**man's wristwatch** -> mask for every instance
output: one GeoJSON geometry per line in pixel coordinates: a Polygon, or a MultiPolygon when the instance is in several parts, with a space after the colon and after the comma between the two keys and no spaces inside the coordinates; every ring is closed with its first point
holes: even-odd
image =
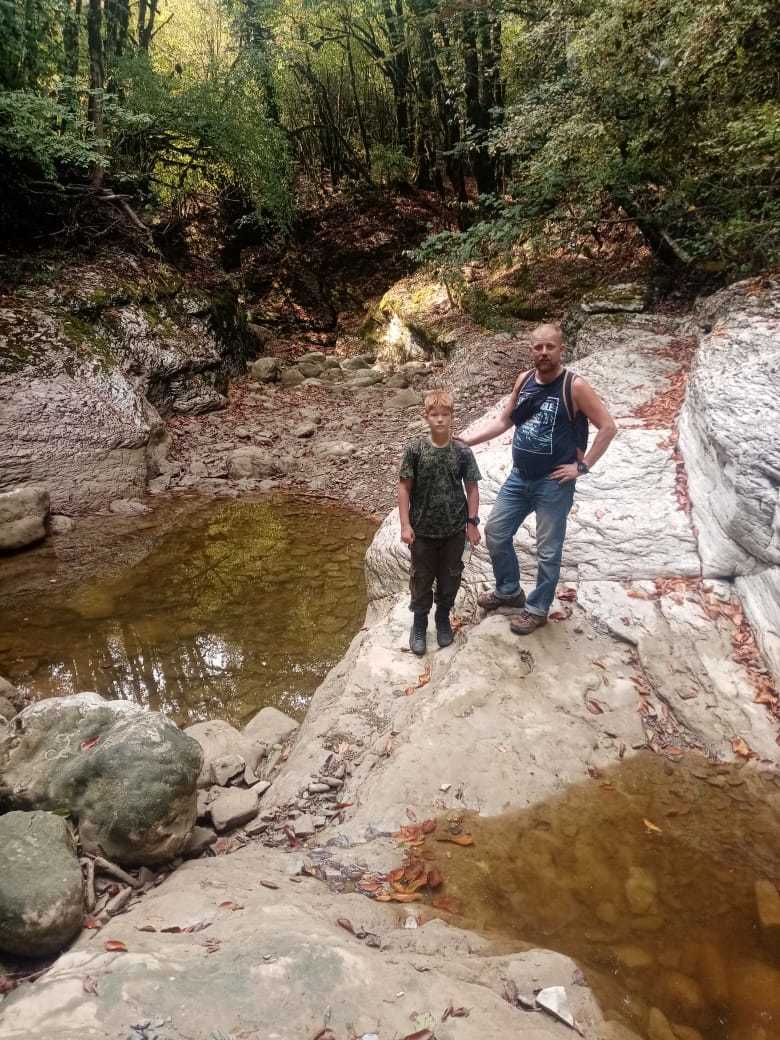
{"type": "Polygon", "coordinates": [[[467,518],[467,523],[478,527],[480,523],[480,518],[477,514],[477,516],[467,518]]]}
{"type": "Polygon", "coordinates": [[[589,468],[587,464],[583,461],[579,461],[576,463],[578,474],[583,475],[589,473],[589,468]]]}

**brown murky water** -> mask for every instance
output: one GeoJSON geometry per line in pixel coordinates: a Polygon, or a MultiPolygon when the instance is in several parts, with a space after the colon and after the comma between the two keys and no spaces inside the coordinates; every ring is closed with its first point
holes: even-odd
{"type": "MultiPolygon", "coordinates": [[[[362,560],[376,526],[363,516],[313,500],[280,495],[257,501],[194,503],[178,513],[174,524],[159,521],[160,531],[133,564],[61,589],[62,560],[55,566],[50,545],[26,560],[28,586],[36,568],[55,575],[51,591],[4,605],[0,617],[0,672],[23,690],[40,697],[94,689],[107,697],[132,699],[165,712],[181,723],[217,717],[239,722],[269,703],[300,719],[316,686],[342,655],[363,620],[366,604],[362,560]]],[[[147,530],[155,525],[155,518],[138,519],[147,530]]],[[[117,536],[115,554],[122,554],[122,536],[117,536]]],[[[106,545],[99,552],[105,565],[106,545]]]]}
{"type": "Polygon", "coordinates": [[[606,1014],[658,1040],[780,1040],[780,916],[774,926],[759,920],[756,881],[772,900],[772,886],[780,887],[780,777],[753,769],[712,765],[697,757],[675,765],[648,753],[637,756],[596,780],[572,788],[554,801],[499,818],[465,817],[462,828],[474,836],[475,846],[464,848],[429,841],[446,882],[445,893],[463,904],[458,924],[560,951],[579,960],[606,1014]],[[665,1034],[656,1011],[649,1029],[652,1008],[659,1009],[678,1031],[665,1034]]]}

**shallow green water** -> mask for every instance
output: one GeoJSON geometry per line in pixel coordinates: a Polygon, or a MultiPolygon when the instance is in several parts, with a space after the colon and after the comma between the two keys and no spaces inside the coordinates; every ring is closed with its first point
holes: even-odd
{"type": "MultiPolygon", "coordinates": [[[[310,499],[276,496],[259,501],[194,503],[154,535],[154,519],[142,518],[150,550],[137,563],[63,589],[62,561],[55,568],[50,545],[26,560],[27,571],[55,574],[49,594],[3,606],[0,618],[0,672],[21,688],[39,697],[93,690],[109,697],[131,699],[165,712],[181,723],[219,716],[238,723],[269,703],[301,719],[316,686],[340,657],[362,623],[366,605],[363,572],[364,553],[376,527],[366,517],[310,499]]],[[[122,556],[122,536],[117,536],[116,555],[122,556]]]]}

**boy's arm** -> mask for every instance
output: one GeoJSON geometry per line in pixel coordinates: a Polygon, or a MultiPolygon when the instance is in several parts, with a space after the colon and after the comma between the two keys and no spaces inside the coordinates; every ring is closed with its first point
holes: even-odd
{"type": "MultiPolygon", "coordinates": [[[[478,516],[479,508],[479,484],[475,481],[465,481],[465,486],[468,514],[469,518],[478,516]]],[[[467,522],[466,527],[466,535],[471,545],[477,545],[481,539],[481,535],[478,526],[467,522]]]]}
{"type": "Polygon", "coordinates": [[[413,485],[413,479],[400,479],[398,489],[398,505],[401,524],[401,541],[410,546],[414,541],[415,537],[410,520],[410,513],[411,493],[413,485]]]}

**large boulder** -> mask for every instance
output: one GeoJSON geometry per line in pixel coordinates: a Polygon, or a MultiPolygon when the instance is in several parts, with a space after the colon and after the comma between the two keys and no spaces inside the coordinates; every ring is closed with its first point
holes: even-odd
{"type": "Polygon", "coordinates": [[[299,727],[299,722],[272,706],[266,706],[260,710],[244,728],[243,737],[253,742],[261,742],[268,745],[280,744],[289,738],[299,727]]]}
{"type": "Polygon", "coordinates": [[[700,303],[694,322],[704,334],[690,375],[686,400],[680,418],[680,444],[688,471],[689,489],[704,568],[723,576],[746,574],[780,564],[780,457],[778,389],[780,382],[780,278],[740,282],[700,303]]]}
{"type": "Polygon", "coordinates": [[[83,889],[81,872],[67,823],[61,817],[47,812],[10,812],[0,818],[0,951],[18,956],[35,957],[53,955],[72,939],[81,928],[83,911],[83,889]]]}
{"type": "Polygon", "coordinates": [[[16,550],[42,540],[46,536],[45,521],[49,511],[49,495],[47,489],[39,485],[26,485],[0,494],[0,551],[16,550]]]}
{"type": "Polygon", "coordinates": [[[281,369],[281,362],[279,358],[275,357],[261,357],[252,363],[250,367],[251,378],[255,381],[260,382],[275,382],[279,380],[281,369]]]}
{"type": "Polygon", "coordinates": [[[253,783],[256,779],[254,773],[266,750],[265,744],[250,737],[244,736],[227,722],[222,720],[213,720],[193,724],[184,730],[185,734],[198,742],[203,752],[203,763],[198,780],[198,787],[224,786],[238,777],[245,778],[247,783],[253,783]]]}
{"type": "Polygon", "coordinates": [[[13,809],[43,809],[75,817],[84,850],[101,852],[128,865],[169,861],[181,851],[196,820],[196,784],[203,758],[199,745],[163,716],[124,701],[106,701],[94,692],[49,699],[30,705],[15,718],[9,735],[0,741],[0,802],[13,809]]]}
{"type": "Polygon", "coordinates": [[[233,450],[228,459],[228,471],[231,477],[236,479],[247,478],[265,478],[283,474],[285,470],[284,462],[275,454],[260,448],[247,446],[233,450]]]}

